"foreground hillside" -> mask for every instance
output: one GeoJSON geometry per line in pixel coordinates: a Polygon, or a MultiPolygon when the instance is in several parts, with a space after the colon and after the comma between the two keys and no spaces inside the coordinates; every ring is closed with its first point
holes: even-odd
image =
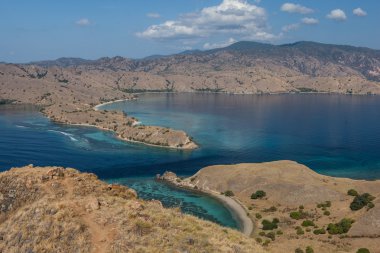
{"type": "Polygon", "coordinates": [[[178,186],[196,189],[206,192],[230,196],[244,205],[249,215],[256,225],[252,235],[257,241],[266,245],[269,250],[275,252],[294,252],[298,248],[305,250],[308,247],[312,247],[315,252],[331,253],[340,252],[350,252],[354,253],[360,248],[367,248],[373,253],[380,253],[380,181],[367,181],[336,178],[320,175],[305,166],[289,161],[280,161],[267,163],[210,166],[201,170],[193,176],[183,180],[171,177],[170,181],[178,186]]]}
{"type": "Polygon", "coordinates": [[[262,252],[264,251],[251,239],[234,230],[223,228],[215,224],[182,214],[177,210],[163,208],[160,202],[139,200],[133,190],[117,185],[109,185],[98,180],[95,175],[82,173],[72,169],[66,169],[58,167],[50,167],[44,168],[30,166],[22,168],[15,168],[0,174],[0,252],[60,252],[64,253],[77,252],[195,252],[262,252]]]}

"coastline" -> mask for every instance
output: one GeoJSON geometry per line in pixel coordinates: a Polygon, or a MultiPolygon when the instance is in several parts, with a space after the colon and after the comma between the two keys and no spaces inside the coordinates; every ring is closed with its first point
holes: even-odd
{"type": "Polygon", "coordinates": [[[240,227],[240,231],[247,236],[249,236],[253,233],[254,229],[254,224],[252,220],[247,214],[247,212],[243,205],[238,202],[235,198],[227,197],[218,193],[210,191],[200,190],[198,191],[201,193],[206,194],[218,200],[230,211],[233,216],[239,223],[240,227]]]}
{"type": "Polygon", "coordinates": [[[169,184],[173,187],[184,190],[191,191],[207,195],[213,198],[219,202],[228,209],[231,213],[233,217],[237,221],[239,225],[239,229],[244,235],[249,236],[253,233],[254,229],[254,223],[252,219],[247,215],[247,211],[243,205],[238,201],[234,198],[228,197],[221,194],[217,192],[209,190],[201,189],[192,186],[182,181],[177,180],[180,178],[173,173],[169,172],[165,172],[162,176],[158,175],[156,176],[156,180],[165,183],[169,184]]]}
{"type": "MultiPolygon", "coordinates": [[[[159,145],[152,144],[144,142],[127,139],[126,139],[122,137],[116,132],[109,129],[98,126],[88,124],[84,123],[83,124],[79,124],[75,123],[77,124],[68,124],[74,126],[78,126],[94,128],[104,131],[111,132],[116,137],[120,140],[122,141],[144,145],[159,148],[163,148],[175,150],[188,151],[194,150],[193,148],[179,147],[175,147],[159,145]]],[[[65,123],[58,122],[56,123],[63,124],[65,123]]]]}

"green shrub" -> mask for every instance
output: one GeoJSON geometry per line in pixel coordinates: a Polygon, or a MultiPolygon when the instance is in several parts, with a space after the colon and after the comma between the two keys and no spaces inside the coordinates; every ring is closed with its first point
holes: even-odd
{"type": "Polygon", "coordinates": [[[261,219],[262,217],[263,216],[259,213],[256,213],[255,216],[257,219],[261,219]]]}
{"type": "Polygon", "coordinates": [[[262,239],[261,238],[257,238],[255,239],[257,243],[262,243],[262,239]]]}
{"type": "Polygon", "coordinates": [[[367,208],[370,209],[374,208],[375,206],[371,201],[369,204],[368,202],[367,208]]]}
{"type": "Polygon", "coordinates": [[[323,228],[319,229],[317,229],[312,232],[316,235],[325,234],[326,234],[326,230],[323,228]]]}
{"type": "Polygon", "coordinates": [[[303,235],[304,233],[303,229],[301,227],[297,227],[296,230],[296,234],[299,235],[303,235]]]}
{"type": "Polygon", "coordinates": [[[376,198],[374,197],[368,193],[364,193],[364,194],[356,196],[350,205],[350,209],[354,211],[355,211],[359,210],[368,205],[371,203],[373,204],[372,201],[376,198]]]}
{"type": "Polygon", "coordinates": [[[315,226],[314,222],[310,220],[306,220],[304,221],[303,221],[301,225],[304,227],[315,226]]]}
{"type": "Polygon", "coordinates": [[[320,208],[325,208],[322,210],[326,210],[326,208],[331,207],[331,201],[325,201],[327,202],[317,204],[317,207],[320,208]]]}
{"type": "Polygon", "coordinates": [[[265,236],[265,232],[262,231],[258,234],[261,236],[265,236]]]}
{"type": "Polygon", "coordinates": [[[263,243],[263,246],[268,246],[269,245],[271,241],[268,239],[264,241],[266,242],[263,243]]]}
{"type": "Polygon", "coordinates": [[[261,190],[259,190],[257,191],[251,195],[251,199],[261,199],[265,197],[266,196],[266,192],[261,190]]]}
{"type": "Polygon", "coordinates": [[[314,253],[314,251],[312,247],[310,246],[307,247],[305,252],[308,253],[314,253]]]}
{"type": "Polygon", "coordinates": [[[306,213],[302,211],[294,211],[296,212],[291,212],[290,215],[291,218],[294,219],[298,220],[303,219],[304,219],[308,216],[307,213],[306,213]]]}
{"type": "Polygon", "coordinates": [[[323,214],[326,216],[329,216],[331,213],[330,212],[326,210],[326,212],[325,210],[323,214]]]}
{"type": "Polygon", "coordinates": [[[278,228],[277,222],[274,220],[271,222],[265,219],[262,222],[263,228],[261,229],[266,230],[273,230],[278,228]]]}
{"type": "Polygon", "coordinates": [[[265,236],[269,238],[273,241],[275,240],[275,233],[274,232],[270,232],[265,235],[265,236]]]}
{"type": "Polygon", "coordinates": [[[228,197],[230,197],[234,196],[234,193],[230,190],[228,190],[224,192],[224,195],[228,197]]]}
{"type": "Polygon", "coordinates": [[[298,248],[295,250],[295,253],[304,253],[304,251],[302,249],[298,248]]]}
{"type": "Polygon", "coordinates": [[[328,233],[332,235],[341,234],[347,233],[350,229],[354,221],[351,219],[344,218],[339,222],[334,224],[332,223],[329,224],[327,228],[328,233]]]}
{"type": "Polygon", "coordinates": [[[355,253],[370,253],[370,251],[366,248],[361,248],[355,253]]]}
{"type": "Polygon", "coordinates": [[[283,235],[283,234],[282,230],[279,230],[275,233],[278,235],[283,235]]]}
{"type": "Polygon", "coordinates": [[[300,210],[303,210],[304,208],[303,204],[302,206],[301,204],[299,207],[300,210]]]}
{"type": "Polygon", "coordinates": [[[358,196],[358,192],[356,190],[352,189],[348,190],[347,194],[350,196],[358,196]]]}

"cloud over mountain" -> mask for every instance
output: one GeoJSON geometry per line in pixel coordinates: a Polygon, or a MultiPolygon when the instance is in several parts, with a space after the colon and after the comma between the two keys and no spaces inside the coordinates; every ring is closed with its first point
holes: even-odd
{"type": "Polygon", "coordinates": [[[221,4],[214,6],[204,8],[199,11],[185,14],[180,16],[177,20],[169,20],[162,23],[150,26],[144,31],[136,34],[140,37],[158,40],[179,39],[189,39],[200,38],[224,35],[230,37],[235,36],[239,39],[249,39],[269,41],[277,37],[270,32],[267,23],[267,15],[264,8],[249,3],[245,0],[224,0],[221,4]]]}

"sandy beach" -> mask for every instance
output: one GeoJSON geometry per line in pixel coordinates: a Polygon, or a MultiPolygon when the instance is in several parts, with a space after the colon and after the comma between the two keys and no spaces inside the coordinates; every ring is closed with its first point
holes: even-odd
{"type": "Polygon", "coordinates": [[[250,236],[253,230],[254,226],[252,220],[247,216],[247,212],[245,209],[238,201],[233,198],[224,196],[219,193],[210,191],[201,191],[199,192],[205,193],[221,201],[225,207],[227,207],[231,212],[234,218],[238,220],[240,227],[240,231],[244,234],[248,236],[250,236]]]}

